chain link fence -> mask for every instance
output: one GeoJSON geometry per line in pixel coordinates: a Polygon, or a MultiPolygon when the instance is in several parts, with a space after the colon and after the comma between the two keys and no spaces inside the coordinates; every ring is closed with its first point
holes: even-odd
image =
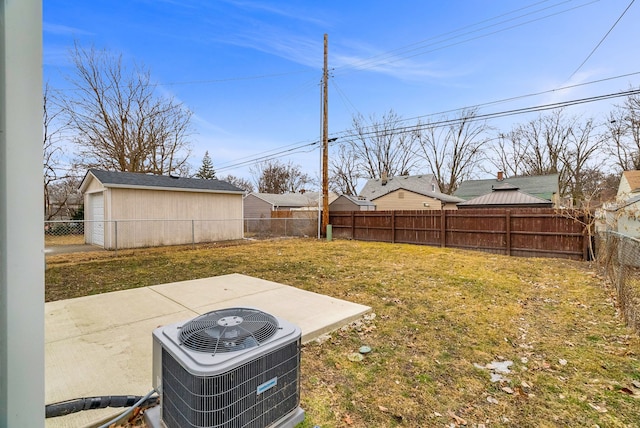
{"type": "Polygon", "coordinates": [[[260,218],[254,219],[206,220],[161,220],[69,221],[60,220],[44,222],[45,247],[73,246],[89,244],[111,250],[172,245],[196,244],[243,239],[270,239],[282,237],[317,237],[318,223],[317,218],[260,218]]]}
{"type": "Polygon", "coordinates": [[[640,240],[612,231],[598,233],[597,240],[597,260],[607,278],[614,287],[616,291],[617,304],[627,324],[640,334],[640,240]]]}

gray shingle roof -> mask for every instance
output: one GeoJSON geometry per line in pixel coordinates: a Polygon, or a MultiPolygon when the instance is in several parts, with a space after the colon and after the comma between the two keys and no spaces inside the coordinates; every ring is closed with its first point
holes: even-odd
{"type": "Polygon", "coordinates": [[[339,196],[339,197],[343,197],[347,199],[351,202],[358,206],[374,206],[376,205],[372,202],[361,197],[349,195],[344,195],[344,194],[339,196]]]}
{"type": "Polygon", "coordinates": [[[385,185],[381,179],[369,179],[360,193],[360,196],[372,201],[394,191],[401,189],[409,191],[440,200],[444,202],[455,203],[465,200],[458,197],[441,193],[436,183],[435,187],[435,191],[432,191],[432,184],[435,184],[435,179],[432,173],[414,176],[401,176],[389,177],[385,185]]]}
{"type": "Polygon", "coordinates": [[[551,175],[518,177],[507,178],[500,181],[496,179],[468,180],[461,183],[459,187],[454,193],[454,195],[467,200],[491,193],[494,188],[507,183],[518,188],[523,192],[549,201],[553,201],[553,195],[559,193],[559,174],[549,174],[551,175]]]}
{"type": "Polygon", "coordinates": [[[244,193],[243,190],[227,182],[215,179],[211,180],[191,178],[187,178],[139,173],[106,171],[95,169],[90,169],[87,173],[81,185],[81,190],[90,173],[92,175],[106,187],[135,188],[156,188],[210,192],[237,193],[244,193]]]}

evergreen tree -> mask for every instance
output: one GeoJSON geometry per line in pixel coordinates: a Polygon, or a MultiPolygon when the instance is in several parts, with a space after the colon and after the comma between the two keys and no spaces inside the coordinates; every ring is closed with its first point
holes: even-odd
{"type": "Polygon", "coordinates": [[[214,170],[212,161],[209,155],[208,151],[206,151],[202,161],[202,165],[198,170],[195,175],[196,178],[205,179],[216,179],[215,170],[214,170]]]}

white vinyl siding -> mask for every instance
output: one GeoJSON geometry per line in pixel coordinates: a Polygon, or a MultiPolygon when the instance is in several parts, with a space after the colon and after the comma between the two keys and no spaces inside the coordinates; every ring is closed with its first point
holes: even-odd
{"type": "Polygon", "coordinates": [[[159,190],[124,189],[110,188],[111,214],[110,232],[113,237],[117,234],[117,248],[124,248],[186,244],[194,242],[217,241],[239,239],[243,238],[243,220],[242,195],[205,192],[194,192],[159,190]]]}

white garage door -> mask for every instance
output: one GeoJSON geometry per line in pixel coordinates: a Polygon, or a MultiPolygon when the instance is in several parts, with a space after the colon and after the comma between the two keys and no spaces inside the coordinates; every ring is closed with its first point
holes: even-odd
{"type": "Polygon", "coordinates": [[[91,243],[95,245],[104,246],[104,200],[103,193],[90,194],[91,220],[91,243]]]}

